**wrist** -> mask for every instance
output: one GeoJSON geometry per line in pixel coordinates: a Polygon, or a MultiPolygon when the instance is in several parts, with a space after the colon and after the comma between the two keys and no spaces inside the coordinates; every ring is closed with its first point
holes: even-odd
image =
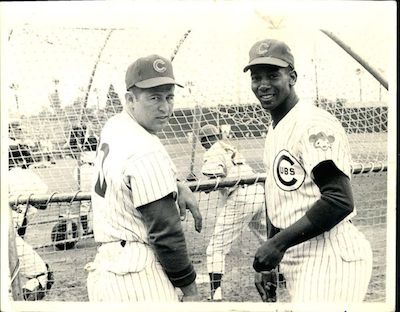
{"type": "Polygon", "coordinates": [[[286,230],[282,230],[270,239],[269,239],[276,249],[282,252],[286,252],[286,251],[290,246],[290,238],[285,231],[286,230]]]}
{"type": "Polygon", "coordinates": [[[198,291],[197,286],[195,281],[194,280],[191,284],[184,286],[180,287],[180,288],[182,292],[185,296],[194,296],[198,294],[198,291]]]}

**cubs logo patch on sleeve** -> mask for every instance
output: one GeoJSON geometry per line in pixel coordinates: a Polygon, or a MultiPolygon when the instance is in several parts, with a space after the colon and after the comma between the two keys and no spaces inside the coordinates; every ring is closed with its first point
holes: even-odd
{"type": "Polygon", "coordinates": [[[331,148],[332,144],[335,140],[335,137],[332,135],[328,135],[321,131],[320,133],[310,135],[309,140],[310,143],[312,143],[314,147],[318,149],[319,148],[323,150],[324,151],[326,151],[331,148]]]}
{"type": "Polygon", "coordinates": [[[305,170],[298,160],[286,150],[281,150],[277,155],[274,161],[273,167],[273,171],[275,182],[279,188],[285,191],[293,191],[299,188],[303,183],[305,179],[306,174],[305,170]]]}

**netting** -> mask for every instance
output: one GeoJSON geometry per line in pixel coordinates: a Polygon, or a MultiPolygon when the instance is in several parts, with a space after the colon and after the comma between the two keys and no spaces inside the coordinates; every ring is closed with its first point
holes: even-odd
{"type": "MultiPolygon", "coordinates": [[[[174,113],[169,125],[160,133],[160,137],[177,166],[179,178],[195,177],[206,183],[200,172],[201,159],[204,152],[197,139],[198,129],[205,124],[213,124],[219,127],[227,140],[242,153],[255,172],[263,173],[262,153],[264,139],[271,118],[259,105],[249,89],[250,77],[241,71],[247,62],[248,47],[254,42],[267,36],[285,39],[294,51],[299,78],[296,88],[302,101],[309,101],[331,112],[341,121],[349,136],[352,152],[354,167],[385,168],[387,163],[388,95],[385,89],[357,63],[332,41],[319,31],[310,31],[309,36],[300,36],[288,29],[266,31],[265,20],[253,16],[250,22],[244,26],[234,20],[223,20],[217,29],[211,24],[185,26],[168,24],[161,33],[158,24],[146,25],[146,36],[141,27],[115,28],[40,27],[28,25],[10,30],[5,52],[9,66],[14,67],[5,78],[6,92],[5,97],[9,120],[9,167],[22,166],[37,174],[48,186],[47,199],[51,194],[89,190],[91,165],[101,129],[108,118],[121,111],[124,103],[124,77],[127,66],[139,56],[157,53],[170,56],[187,29],[191,31],[173,61],[176,79],[185,85],[184,90],[176,90],[176,101],[174,113]]],[[[90,201],[72,203],[73,196],[55,204],[48,201],[47,209],[39,211],[30,221],[25,238],[55,271],[56,284],[44,299],[51,301],[87,301],[84,265],[94,257],[96,245],[90,231],[90,201]]],[[[386,172],[355,175],[353,182],[359,215],[356,220],[373,245],[374,255],[374,271],[366,301],[385,301],[386,246],[386,172]]],[[[259,301],[253,285],[252,259],[258,242],[252,233],[246,229],[235,242],[227,259],[227,273],[224,279],[226,301],[259,301]]],[[[202,295],[207,296],[209,289],[207,272],[205,268],[205,250],[211,235],[219,207],[219,192],[196,192],[206,225],[201,235],[194,234],[190,217],[185,226],[191,256],[198,272],[202,295]]],[[[31,195],[32,191],[9,190],[11,196],[31,195]]],[[[374,39],[375,48],[387,39],[384,33],[374,39]]],[[[364,40],[360,45],[369,46],[368,53],[378,53],[364,40]]],[[[386,70],[385,56],[380,67],[386,70]]],[[[229,18],[214,15],[214,20],[229,18]]],[[[285,291],[282,287],[282,300],[285,300],[285,291]]]]}
{"type": "MultiPolygon", "coordinates": [[[[139,56],[154,53],[170,56],[188,29],[180,27],[168,26],[168,37],[154,26],[147,29],[148,35],[129,45],[126,38],[136,38],[141,29],[135,28],[116,29],[62,28],[42,28],[27,26],[11,30],[5,55],[14,68],[6,77],[6,98],[9,115],[10,161],[11,167],[17,161],[21,151],[25,161],[32,167],[51,167],[51,184],[55,186],[55,191],[74,191],[80,187],[62,172],[78,166],[82,152],[94,150],[103,124],[109,117],[122,110],[124,102],[124,87],[123,83],[126,67],[139,56]],[[158,42],[155,49],[152,42],[158,42]],[[29,48],[29,56],[25,51],[29,48]]],[[[214,36],[210,38],[207,27],[193,27],[174,58],[175,76],[186,88],[177,91],[175,111],[169,126],[159,135],[178,165],[180,178],[196,172],[202,149],[195,138],[200,127],[206,123],[216,124],[230,141],[245,152],[249,151],[249,161],[256,171],[262,172],[261,151],[266,130],[270,122],[269,114],[260,107],[249,88],[250,78],[241,71],[247,61],[247,50],[254,40],[263,38],[259,29],[251,39],[247,34],[265,21],[256,18],[248,27],[240,28],[231,24],[213,31],[214,36]],[[213,52],[204,51],[205,47],[213,52]]],[[[321,32],[310,30],[309,45],[302,49],[294,33],[281,31],[271,32],[271,36],[287,38],[296,56],[296,65],[299,76],[297,89],[302,101],[310,101],[334,114],[342,123],[348,133],[352,145],[354,162],[380,165],[386,162],[387,130],[387,91],[367,72],[338,46],[321,32]],[[332,79],[332,71],[338,78],[332,79]]]]}
{"type": "MultiPolygon", "coordinates": [[[[43,300],[52,301],[87,301],[86,276],[85,265],[94,259],[97,245],[93,238],[92,227],[92,214],[90,208],[90,193],[56,194],[52,196],[11,197],[10,202],[13,207],[21,201],[25,206],[28,199],[33,204],[40,204],[44,207],[31,217],[23,239],[33,247],[54,272],[55,284],[43,300]]],[[[356,174],[352,182],[358,214],[353,222],[361,230],[371,243],[374,255],[372,276],[365,300],[367,302],[384,302],[386,298],[386,230],[387,219],[386,202],[387,175],[385,171],[356,174]]],[[[218,186],[213,182],[202,183],[192,182],[188,184],[195,192],[203,218],[203,229],[201,233],[195,232],[193,219],[189,213],[183,224],[189,253],[198,276],[197,281],[201,296],[205,302],[210,292],[209,277],[207,267],[206,250],[212,236],[217,218],[221,213],[222,204],[224,200],[219,191],[224,188],[236,185],[250,185],[257,181],[264,182],[263,176],[244,179],[239,182],[233,178],[218,186]]],[[[254,286],[252,263],[254,258],[254,254],[260,243],[258,238],[248,226],[242,229],[238,238],[234,240],[230,251],[225,258],[225,271],[222,286],[224,296],[222,300],[237,302],[247,301],[260,302],[259,296],[254,286]]],[[[282,302],[289,302],[289,296],[282,282],[278,289],[278,299],[282,302]]],[[[254,210],[258,202],[254,201],[249,203],[254,210]]],[[[241,199],[237,195],[233,200],[241,199]]]]}

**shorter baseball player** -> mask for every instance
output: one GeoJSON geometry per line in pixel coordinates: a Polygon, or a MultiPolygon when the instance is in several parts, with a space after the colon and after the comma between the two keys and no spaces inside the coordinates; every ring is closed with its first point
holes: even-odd
{"type": "MultiPolygon", "coordinates": [[[[222,278],[225,271],[225,258],[231,249],[233,242],[247,225],[261,243],[265,241],[266,237],[266,230],[264,196],[264,190],[261,184],[253,184],[255,185],[238,186],[227,189],[223,189],[219,192],[223,198],[225,203],[218,215],[215,226],[214,232],[208,245],[206,253],[207,257],[207,267],[210,277],[211,295],[208,300],[218,301],[223,299],[221,283],[222,278]]],[[[240,154],[236,148],[222,140],[220,132],[216,126],[208,124],[202,127],[200,131],[199,138],[202,145],[206,150],[203,157],[202,173],[210,178],[241,177],[254,175],[252,168],[246,164],[244,157],[240,154]]]]}
{"type": "Polygon", "coordinates": [[[372,269],[372,255],[371,246],[364,236],[354,225],[351,220],[356,213],[351,186],[351,156],[349,142],[341,123],[332,115],[308,102],[300,100],[295,91],[297,77],[292,52],[286,43],[278,40],[267,39],[256,42],[249,51],[250,60],[244,71],[251,70],[251,88],[263,108],[271,114],[272,122],[268,129],[264,152],[264,161],[266,172],[265,190],[268,216],[275,229],[270,237],[256,252],[253,267],[257,272],[268,271],[279,266],[286,280],[286,286],[293,302],[348,303],[362,301],[367,291],[372,269]]]}
{"type": "Polygon", "coordinates": [[[196,231],[201,232],[202,220],[195,197],[188,187],[178,182],[176,176],[176,168],[157,135],[167,124],[173,112],[174,94],[176,84],[171,61],[158,55],[151,55],[138,59],[127,68],[125,80],[126,84],[125,106],[123,111],[110,118],[102,128],[95,164],[92,188],[93,226],[95,241],[101,244],[94,260],[85,267],[89,272],[87,282],[89,301],[128,302],[175,302],[179,300],[177,289],[183,293],[182,301],[198,301],[199,297],[196,282],[196,273],[187,251],[185,238],[181,222],[185,217],[186,209],[190,210],[194,218],[196,231]]]}

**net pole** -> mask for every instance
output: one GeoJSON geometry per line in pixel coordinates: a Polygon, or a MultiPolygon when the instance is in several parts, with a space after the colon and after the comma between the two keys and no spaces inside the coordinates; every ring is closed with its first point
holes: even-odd
{"type": "Polygon", "coordinates": [[[321,29],[320,31],[322,32],[337,44],[344,50],[359,63],[376,79],[377,79],[380,84],[387,90],[388,90],[388,83],[386,79],[375,69],[369,64],[360,56],[356,53],[346,44],[335,35],[331,32],[326,30],[321,29]]]}
{"type": "Polygon", "coordinates": [[[201,109],[200,107],[197,103],[195,106],[193,118],[192,133],[193,133],[192,137],[191,156],[190,163],[189,174],[186,180],[191,181],[197,180],[196,179],[196,177],[194,173],[194,166],[196,155],[196,148],[199,131],[201,122],[201,109]]]}

